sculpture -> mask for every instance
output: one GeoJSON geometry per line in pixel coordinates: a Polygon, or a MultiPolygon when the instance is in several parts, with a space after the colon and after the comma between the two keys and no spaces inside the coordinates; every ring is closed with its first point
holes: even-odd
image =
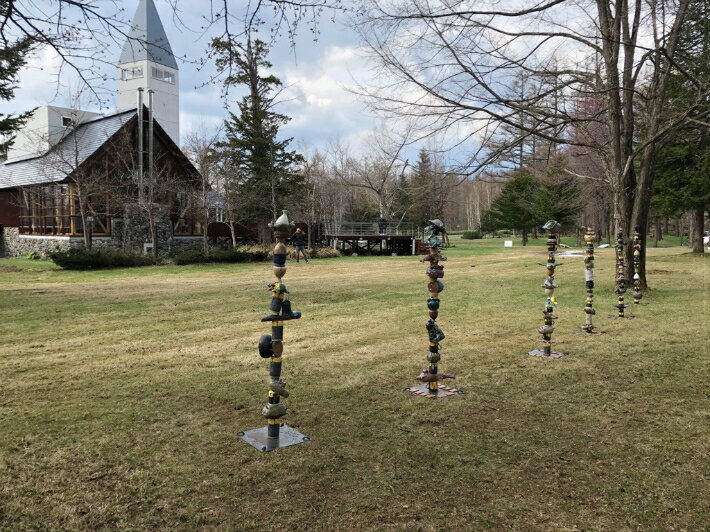
{"type": "Polygon", "coordinates": [[[586,302],[584,309],[585,315],[585,322],[579,332],[585,334],[602,334],[600,333],[595,333],[594,329],[597,327],[593,325],[593,316],[597,313],[593,307],[594,275],[594,244],[597,240],[596,232],[591,227],[587,227],[584,239],[587,245],[586,256],[584,260],[585,270],[585,286],[587,295],[586,302]]]}
{"type": "Polygon", "coordinates": [[[633,284],[633,293],[634,303],[638,305],[643,296],[641,289],[641,281],[639,271],[640,271],[641,253],[641,249],[642,241],[640,233],[640,228],[638,225],[634,227],[633,246],[633,263],[634,267],[633,284]]]}
{"type": "Polygon", "coordinates": [[[289,292],[282,280],[286,273],[286,260],[287,250],[285,242],[291,233],[293,225],[288,219],[287,212],[283,211],[282,215],[271,225],[276,241],[273,255],[274,273],[277,281],[269,283],[268,288],[271,292],[271,299],[269,307],[270,314],[260,320],[271,323],[271,335],[261,335],[258,345],[259,355],[263,358],[269,359],[269,375],[270,379],[267,404],[262,408],[262,414],[267,420],[267,427],[237,433],[240,437],[259,450],[265,452],[271,451],[279,448],[311,440],[294,429],[280,422],[280,418],[287,414],[287,406],[281,402],[281,398],[286,398],[290,395],[286,388],[286,384],[281,378],[282,367],[284,322],[301,318],[301,313],[292,310],[289,292]]]}
{"type": "Polygon", "coordinates": [[[436,322],[438,317],[440,305],[440,294],[444,289],[444,284],[441,280],[444,276],[444,267],[439,263],[447,260],[440,253],[440,248],[446,231],[442,220],[429,220],[429,225],[424,229],[428,234],[426,241],[429,248],[428,254],[419,261],[430,263],[426,271],[429,281],[427,286],[429,294],[427,304],[429,319],[426,324],[429,340],[429,351],[427,355],[428,367],[416,378],[426,384],[407,388],[407,391],[413,394],[430,398],[442,398],[461,393],[461,390],[438,384],[440,380],[456,378],[454,374],[438,372],[438,364],[441,359],[440,350],[440,343],[446,336],[436,322]]]}
{"type": "Polygon", "coordinates": [[[544,320],[544,324],[538,328],[538,332],[542,335],[542,349],[535,349],[527,353],[532,356],[542,356],[554,358],[559,358],[565,354],[552,351],[552,334],[554,331],[553,321],[559,318],[554,313],[554,305],[556,305],[556,300],[554,296],[554,291],[558,286],[555,281],[555,269],[562,264],[556,264],[555,257],[558,240],[558,234],[561,229],[561,225],[554,220],[549,220],[542,228],[548,232],[547,246],[548,254],[546,266],[547,279],[541,285],[547,298],[542,312],[544,320]]]}
{"type": "Polygon", "coordinates": [[[611,318],[622,319],[629,319],[633,316],[625,316],[625,308],[629,307],[624,303],[624,295],[627,289],[626,286],[626,280],[624,271],[625,265],[624,250],[625,246],[623,228],[620,226],[617,232],[616,248],[616,268],[615,291],[618,298],[617,303],[614,307],[617,308],[618,312],[616,316],[610,316],[611,318]]]}

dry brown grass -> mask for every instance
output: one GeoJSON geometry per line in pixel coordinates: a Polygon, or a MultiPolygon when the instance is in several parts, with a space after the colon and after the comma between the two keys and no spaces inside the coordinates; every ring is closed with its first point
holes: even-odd
{"type": "Polygon", "coordinates": [[[583,322],[583,279],[580,259],[566,259],[559,273],[560,318],[556,335],[570,356],[553,362],[524,356],[535,344],[543,299],[539,285],[544,276],[542,248],[499,250],[489,242],[463,242],[449,253],[439,322],[446,333],[441,369],[458,373],[457,383],[467,394],[434,403],[402,393],[425,364],[426,348],[425,267],[410,258],[347,258],[289,265],[287,284],[304,319],[287,325],[284,373],[292,393],[287,422],[313,438],[313,442],[263,456],[236,438],[234,432],[263,425],[259,412],[265,397],[266,364],[256,353],[256,339],[269,329],[258,320],[266,312],[270,266],[263,264],[163,267],[104,272],[66,272],[43,269],[0,272],[0,525],[6,529],[70,528],[310,530],[569,529],[659,529],[698,530],[708,527],[708,412],[707,407],[709,262],[676,249],[650,250],[653,292],[631,322],[611,321],[612,251],[598,252],[598,323],[608,334],[587,338],[571,334],[583,322]]]}

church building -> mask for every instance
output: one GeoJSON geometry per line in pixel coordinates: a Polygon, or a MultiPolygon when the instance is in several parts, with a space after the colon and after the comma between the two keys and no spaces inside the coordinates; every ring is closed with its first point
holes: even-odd
{"type": "Polygon", "coordinates": [[[140,0],[118,62],[118,86],[117,111],[105,114],[53,106],[38,107],[19,132],[0,167],[0,256],[13,256],[33,252],[43,255],[52,250],[87,245],[146,252],[155,244],[162,255],[199,245],[202,228],[192,205],[200,175],[180,148],[179,69],[153,0],[140,0]]]}

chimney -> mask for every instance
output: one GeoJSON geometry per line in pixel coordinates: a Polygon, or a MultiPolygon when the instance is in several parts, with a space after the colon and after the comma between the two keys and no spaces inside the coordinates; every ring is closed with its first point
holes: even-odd
{"type": "Polygon", "coordinates": [[[137,132],[138,136],[138,172],[139,202],[143,202],[144,188],[144,132],[143,109],[143,88],[139,87],[137,90],[137,108],[138,128],[137,132]]]}
{"type": "Polygon", "coordinates": [[[153,100],[154,92],[152,89],[148,89],[148,158],[148,170],[151,181],[154,179],[154,152],[153,148],[154,138],[154,131],[153,100]]]}

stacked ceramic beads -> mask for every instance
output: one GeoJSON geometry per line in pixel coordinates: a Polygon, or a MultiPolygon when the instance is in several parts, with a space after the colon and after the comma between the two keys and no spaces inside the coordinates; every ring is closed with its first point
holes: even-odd
{"type": "Polygon", "coordinates": [[[288,219],[286,211],[272,224],[276,243],[273,254],[274,273],[276,280],[268,285],[272,295],[269,307],[271,313],[260,321],[271,323],[271,335],[263,335],[259,342],[259,352],[261,357],[270,359],[269,372],[270,380],[269,384],[268,401],[261,412],[268,422],[268,438],[279,438],[280,418],[286,414],[287,408],[279,399],[289,397],[285,382],[281,380],[284,321],[299,319],[302,314],[292,310],[286,287],[282,280],[286,272],[286,260],[287,250],[285,242],[290,235],[292,225],[288,219]]]}
{"type": "Polygon", "coordinates": [[[642,243],[639,226],[634,226],[633,247],[633,262],[634,266],[633,285],[633,293],[634,303],[639,305],[643,295],[641,289],[640,267],[641,255],[641,247],[642,243]]]}
{"type": "Polygon", "coordinates": [[[586,256],[584,260],[585,268],[585,285],[587,296],[584,310],[585,314],[585,323],[582,327],[582,331],[590,334],[594,332],[593,317],[595,313],[593,306],[594,274],[594,244],[596,240],[596,234],[591,227],[587,227],[584,239],[587,245],[586,256]]]}
{"type": "Polygon", "coordinates": [[[558,233],[561,227],[556,221],[552,220],[546,223],[542,228],[548,231],[547,247],[548,253],[546,268],[547,279],[542,286],[547,299],[543,310],[544,324],[538,330],[542,336],[543,356],[552,356],[552,334],[554,330],[553,321],[558,318],[554,314],[554,291],[558,286],[555,281],[554,275],[556,266],[555,261],[555,257],[558,238],[558,233]]]}
{"type": "Polygon", "coordinates": [[[625,309],[627,305],[624,302],[624,295],[626,291],[626,282],[624,270],[625,266],[624,251],[624,242],[623,229],[620,227],[617,233],[616,250],[616,285],[615,292],[618,297],[618,302],[614,307],[618,309],[618,318],[625,318],[625,309]]]}
{"type": "Polygon", "coordinates": [[[439,236],[444,234],[445,230],[443,224],[440,220],[431,220],[431,225],[426,228],[430,233],[427,243],[429,248],[429,252],[420,262],[430,262],[426,271],[429,281],[427,286],[429,295],[427,303],[429,318],[426,324],[429,338],[429,351],[427,357],[429,364],[428,368],[418,378],[426,383],[427,389],[430,393],[434,394],[438,392],[438,380],[445,377],[438,373],[438,364],[440,360],[440,342],[446,337],[436,323],[440,305],[440,294],[445,287],[441,280],[444,275],[444,267],[438,263],[447,260],[440,253],[441,240],[439,236]]]}

